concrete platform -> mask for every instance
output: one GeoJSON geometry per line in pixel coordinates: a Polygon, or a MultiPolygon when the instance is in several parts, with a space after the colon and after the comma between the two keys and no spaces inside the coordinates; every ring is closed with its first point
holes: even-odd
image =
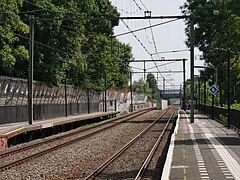
{"type": "Polygon", "coordinates": [[[0,125],[0,149],[5,149],[8,145],[8,140],[19,135],[24,134],[35,131],[41,131],[48,128],[53,128],[58,126],[70,124],[81,121],[83,121],[100,118],[101,119],[108,119],[117,115],[115,114],[121,113],[118,111],[112,111],[108,112],[99,112],[87,114],[83,114],[74,116],[62,117],[52,119],[44,120],[35,120],[32,125],[29,125],[28,122],[24,122],[7,124],[0,125]]]}
{"type": "Polygon", "coordinates": [[[189,179],[194,180],[210,179],[217,180],[233,179],[240,180],[240,136],[234,131],[227,128],[206,116],[200,113],[195,113],[194,123],[190,123],[190,115],[185,113],[184,111],[179,111],[179,116],[177,121],[176,128],[172,136],[169,150],[163,172],[162,176],[162,180],[170,179],[171,180],[178,180],[182,179],[185,180],[189,179]]]}

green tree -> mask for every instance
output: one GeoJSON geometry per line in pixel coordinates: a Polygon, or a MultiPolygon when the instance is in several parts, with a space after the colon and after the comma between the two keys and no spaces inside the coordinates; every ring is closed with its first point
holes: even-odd
{"type": "MultiPolygon", "coordinates": [[[[239,65],[240,55],[239,51],[240,47],[240,14],[239,7],[240,9],[240,4],[238,0],[229,0],[225,1],[219,0],[188,0],[181,8],[184,15],[194,15],[195,19],[194,20],[196,25],[195,28],[195,46],[198,47],[205,46],[213,48],[219,48],[230,49],[236,52],[236,54],[231,56],[231,93],[232,100],[236,100],[240,103],[239,93],[240,89],[239,86],[240,80],[239,65]]],[[[227,71],[226,52],[214,51],[212,52],[204,52],[202,57],[207,63],[209,62],[218,68],[219,74],[218,80],[220,81],[217,83],[222,85],[219,89],[221,96],[220,100],[222,104],[227,102],[227,83],[226,79],[227,75],[227,71]]],[[[190,21],[189,19],[185,21],[187,25],[186,32],[189,38],[189,31],[190,21]]],[[[190,42],[188,37],[187,44],[188,46],[190,42]]],[[[206,77],[210,77],[210,72],[206,77]]]]}
{"type": "Polygon", "coordinates": [[[129,62],[132,58],[131,47],[121,42],[113,36],[113,29],[119,22],[118,18],[112,19],[106,19],[105,17],[119,17],[120,15],[115,7],[114,8],[109,0],[90,0],[80,1],[74,0],[70,1],[60,0],[33,0],[29,1],[19,0],[21,1],[13,0],[8,1],[0,0],[4,5],[1,9],[3,13],[0,14],[1,21],[4,22],[0,27],[1,32],[0,37],[0,57],[2,62],[0,66],[4,69],[4,74],[11,75],[23,78],[27,78],[28,66],[28,55],[29,29],[27,20],[30,14],[34,14],[36,18],[34,25],[35,26],[34,71],[34,79],[47,82],[52,85],[61,85],[66,79],[68,84],[99,90],[105,89],[105,73],[108,87],[124,88],[128,86],[129,72],[129,62]],[[75,17],[79,18],[92,17],[104,17],[102,20],[68,20],[75,17]],[[58,20],[46,21],[39,18],[59,18],[58,20]],[[9,17],[9,13],[14,14],[9,17]],[[25,25],[21,19],[24,19],[25,25]]]}
{"type": "Polygon", "coordinates": [[[2,71],[2,74],[7,75],[11,75],[15,74],[18,75],[22,75],[21,71],[18,70],[22,68],[23,68],[22,64],[25,64],[28,58],[28,52],[24,46],[19,43],[20,41],[16,34],[17,33],[23,34],[27,34],[29,30],[28,26],[21,20],[18,14],[20,9],[23,4],[23,0],[0,0],[0,13],[1,11],[0,18],[0,67],[2,71]]]}
{"type": "Polygon", "coordinates": [[[160,97],[160,93],[158,88],[157,81],[154,76],[153,74],[149,73],[148,75],[147,73],[147,77],[146,81],[149,85],[149,87],[151,90],[153,99],[158,100],[160,97]]]}
{"type": "Polygon", "coordinates": [[[134,81],[132,85],[133,92],[139,93],[143,93],[148,95],[148,98],[151,102],[152,98],[152,93],[148,83],[146,82],[141,78],[142,79],[137,80],[139,81],[134,81]]]}

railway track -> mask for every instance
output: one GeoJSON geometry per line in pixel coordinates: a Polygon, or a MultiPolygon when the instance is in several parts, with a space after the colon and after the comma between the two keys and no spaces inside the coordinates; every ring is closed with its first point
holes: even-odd
{"type": "Polygon", "coordinates": [[[49,153],[58,149],[61,148],[65,147],[76,142],[84,139],[113,127],[116,126],[121,123],[137,117],[152,110],[153,109],[147,109],[142,111],[133,113],[128,115],[115,118],[112,120],[105,121],[94,126],[88,127],[79,131],[75,131],[67,134],[65,134],[59,137],[55,137],[51,139],[47,139],[37,143],[29,145],[16,149],[4,152],[3,151],[0,155],[1,162],[4,162],[4,158],[9,156],[11,155],[12,156],[31,149],[34,149],[43,145],[50,144],[56,141],[65,139],[65,141],[51,147],[43,150],[39,150],[39,152],[31,154],[13,161],[3,164],[0,165],[0,172],[10,168],[14,167],[31,160],[49,153]],[[87,132],[89,131],[93,131],[82,135],[81,135],[76,138],[70,139],[72,140],[66,140],[70,137],[74,136],[81,133],[87,132]]]}
{"type": "MultiPolygon", "coordinates": [[[[124,152],[125,152],[139,140],[157,123],[170,111],[173,111],[168,119],[157,140],[154,144],[147,157],[137,173],[135,179],[137,180],[142,179],[144,173],[158,147],[162,140],[164,135],[166,132],[168,128],[169,124],[173,117],[175,113],[175,110],[171,109],[169,109],[163,113],[160,117],[153,122],[136,136],[118,151],[106,161],[95,170],[88,176],[87,176],[85,180],[98,179],[98,176],[106,170],[110,164],[117,160],[120,156],[122,156],[124,152]]],[[[108,178],[110,177],[106,177],[102,176],[104,177],[100,177],[100,179],[104,178],[108,178]]]]}

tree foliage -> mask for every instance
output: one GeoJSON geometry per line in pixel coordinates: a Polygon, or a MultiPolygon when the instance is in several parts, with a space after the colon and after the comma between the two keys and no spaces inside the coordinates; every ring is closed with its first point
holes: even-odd
{"type": "Polygon", "coordinates": [[[143,93],[148,95],[148,99],[152,100],[152,92],[149,86],[148,82],[144,81],[143,78],[139,79],[138,81],[134,81],[132,86],[132,90],[135,92],[139,93],[143,93]]]}
{"type": "MultiPolygon", "coordinates": [[[[232,103],[235,99],[239,104],[240,100],[240,50],[240,14],[239,7],[240,9],[240,4],[238,0],[187,0],[185,4],[181,7],[182,13],[186,15],[190,15],[194,17],[195,25],[195,46],[199,47],[222,48],[226,50],[230,48],[235,54],[231,56],[231,91],[232,103]]],[[[202,58],[204,60],[208,63],[210,62],[214,67],[218,69],[218,83],[222,86],[219,86],[220,99],[221,105],[227,102],[227,63],[226,58],[227,56],[226,51],[214,51],[210,52],[204,52],[202,58]]],[[[185,21],[187,25],[186,32],[189,38],[189,31],[190,21],[189,19],[185,21]]],[[[211,72],[209,71],[205,71],[206,77],[211,77],[211,72]]],[[[190,41],[188,37],[186,44],[189,45],[190,41]]]]}
{"type": "Polygon", "coordinates": [[[160,92],[158,88],[157,81],[154,76],[153,74],[149,73],[148,75],[147,73],[147,78],[146,82],[149,84],[149,88],[151,89],[153,99],[158,100],[160,97],[160,92]]]}
{"type": "Polygon", "coordinates": [[[119,87],[117,88],[127,87],[129,74],[129,62],[132,58],[131,49],[129,45],[120,42],[113,36],[113,28],[119,23],[117,18],[113,19],[91,20],[68,20],[72,18],[99,17],[119,17],[119,13],[109,0],[86,0],[82,1],[74,0],[69,1],[61,0],[0,0],[1,5],[0,8],[1,12],[0,17],[0,66],[3,70],[1,73],[5,75],[15,76],[23,78],[27,77],[28,70],[29,24],[28,19],[30,14],[34,15],[36,19],[34,25],[35,41],[34,46],[34,79],[47,82],[52,85],[61,85],[66,79],[68,84],[73,84],[80,87],[101,90],[105,89],[105,76],[107,79],[107,85],[113,87],[119,87]],[[56,20],[40,20],[40,18],[59,18],[56,20]]]}
{"type": "Polygon", "coordinates": [[[26,47],[21,44],[19,39],[16,35],[15,33],[27,34],[29,30],[28,26],[21,20],[18,14],[19,12],[19,8],[21,8],[23,4],[23,0],[0,0],[0,13],[1,11],[0,18],[0,67],[5,74],[19,74],[19,73],[15,68],[17,64],[21,64],[25,62],[28,57],[28,52],[26,48],[26,47]]]}

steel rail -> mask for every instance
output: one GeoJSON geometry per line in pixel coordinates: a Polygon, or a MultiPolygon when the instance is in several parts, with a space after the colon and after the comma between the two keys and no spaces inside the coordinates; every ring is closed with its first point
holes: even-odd
{"type": "Polygon", "coordinates": [[[24,152],[22,151],[27,150],[38,147],[47,143],[50,143],[58,140],[61,139],[75,135],[79,133],[85,132],[93,128],[99,127],[106,124],[110,122],[114,122],[121,119],[132,116],[136,115],[138,113],[145,112],[149,110],[147,109],[144,110],[140,112],[136,112],[123,116],[118,117],[111,120],[105,121],[98,124],[94,126],[89,127],[79,131],[77,131],[62,135],[63,136],[53,138],[49,140],[45,140],[34,144],[29,145],[16,149],[13,150],[0,153],[0,158],[3,158],[17,153],[24,152]]]}
{"type": "Polygon", "coordinates": [[[138,173],[135,178],[135,180],[139,180],[143,178],[142,177],[150,162],[153,156],[157,150],[158,147],[162,140],[163,136],[164,136],[172,118],[175,113],[175,111],[174,111],[171,116],[168,120],[168,121],[160,135],[157,140],[150,152],[146,159],[145,160],[138,173]]]}
{"type": "MultiPolygon", "coordinates": [[[[148,109],[143,111],[142,111],[133,115],[131,114],[128,116],[124,119],[118,122],[106,127],[104,127],[93,132],[83,135],[79,137],[57,145],[52,147],[36,153],[20,159],[14,161],[4,165],[0,166],[0,172],[1,172],[12,167],[14,167],[23,163],[31,160],[49,153],[51,152],[67,146],[81,140],[89,137],[103,131],[113,127],[120,124],[121,123],[127,121],[131,119],[139,116],[153,109],[148,109]]],[[[96,126],[92,127],[95,128],[96,126]]],[[[80,133],[82,132],[77,132],[80,133]]],[[[122,118],[124,118],[123,116],[122,118]]],[[[119,120],[118,118],[117,120],[119,120]]],[[[111,122],[113,122],[112,120],[111,122]]],[[[121,120],[121,117],[120,118],[121,120]]]]}
{"type": "Polygon", "coordinates": [[[99,174],[110,164],[124,152],[132,145],[141,137],[158,121],[171,109],[173,108],[171,107],[164,111],[164,113],[157,119],[146,128],[142,131],[130,141],[118,151],[106,161],[95,170],[89,175],[84,179],[86,180],[90,180],[97,176],[99,174]]]}

